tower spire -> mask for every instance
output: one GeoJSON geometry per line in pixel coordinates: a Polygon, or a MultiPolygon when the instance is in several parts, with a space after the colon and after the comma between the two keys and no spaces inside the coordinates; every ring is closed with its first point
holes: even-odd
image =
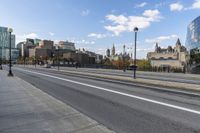
{"type": "Polygon", "coordinates": [[[113,57],[115,54],[115,47],[113,43],[112,52],[113,57]]]}
{"type": "Polygon", "coordinates": [[[180,40],[178,37],[176,44],[177,45],[181,45],[180,40]]]}

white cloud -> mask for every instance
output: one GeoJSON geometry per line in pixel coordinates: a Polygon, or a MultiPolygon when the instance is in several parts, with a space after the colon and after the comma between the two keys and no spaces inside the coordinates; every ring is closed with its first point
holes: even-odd
{"type": "Polygon", "coordinates": [[[33,39],[38,38],[38,35],[35,33],[30,33],[28,34],[24,34],[25,39],[26,38],[30,38],[33,39]]]}
{"type": "Polygon", "coordinates": [[[141,52],[145,52],[154,50],[151,48],[137,48],[136,51],[141,52]]]}
{"type": "Polygon", "coordinates": [[[85,16],[89,15],[90,11],[91,10],[85,9],[87,10],[83,10],[81,13],[81,16],[85,16]]]}
{"type": "Polygon", "coordinates": [[[128,18],[123,15],[116,16],[112,14],[110,14],[106,16],[107,19],[111,21],[113,21],[114,24],[125,24],[128,20],[128,18]]]}
{"type": "Polygon", "coordinates": [[[200,0],[194,0],[196,1],[192,4],[192,8],[195,9],[200,9],[200,0]]]}
{"type": "Polygon", "coordinates": [[[128,29],[123,25],[119,25],[115,26],[105,26],[104,28],[107,30],[112,32],[117,36],[122,32],[126,31],[128,29]]]}
{"type": "Polygon", "coordinates": [[[24,36],[22,36],[16,35],[16,43],[17,43],[25,41],[25,40],[24,36]]]}
{"type": "Polygon", "coordinates": [[[184,6],[181,4],[177,2],[178,3],[174,3],[170,4],[170,10],[173,11],[180,11],[184,9],[184,6]]]}
{"type": "Polygon", "coordinates": [[[107,35],[105,34],[99,34],[95,33],[92,33],[88,34],[88,37],[96,38],[99,39],[107,37],[107,35]]]}
{"type": "Polygon", "coordinates": [[[186,10],[184,11],[189,10],[196,9],[200,9],[200,0],[195,0],[191,6],[187,7],[185,7],[181,4],[179,2],[170,4],[170,10],[173,11],[179,11],[186,10]]]}
{"type": "Polygon", "coordinates": [[[155,21],[160,20],[161,16],[160,17],[160,12],[157,10],[145,10],[143,14],[144,16],[148,17],[149,21],[155,21]]]}
{"type": "Polygon", "coordinates": [[[138,4],[134,7],[139,8],[146,6],[148,4],[145,2],[141,2],[143,3],[138,4]]]}
{"type": "Polygon", "coordinates": [[[68,39],[69,41],[79,45],[84,45],[95,44],[97,42],[93,41],[89,41],[84,39],[80,39],[72,38],[73,39],[68,39]]]}
{"type": "Polygon", "coordinates": [[[159,10],[155,9],[157,10],[145,10],[141,16],[130,16],[118,15],[118,16],[111,14],[107,15],[106,18],[107,20],[111,21],[111,25],[104,26],[105,29],[112,32],[117,36],[121,33],[127,31],[132,31],[136,25],[139,29],[143,29],[148,27],[153,22],[158,21],[162,18],[160,14],[159,10]]]}
{"type": "Polygon", "coordinates": [[[52,32],[49,32],[50,37],[51,36],[54,36],[56,34],[52,32]]]}
{"type": "Polygon", "coordinates": [[[177,39],[179,37],[176,35],[169,35],[167,36],[161,36],[151,39],[146,39],[145,42],[148,43],[156,43],[156,42],[160,43],[167,40],[177,39]]]}
{"type": "Polygon", "coordinates": [[[103,48],[99,48],[95,50],[95,53],[99,54],[104,55],[106,54],[106,50],[108,49],[103,48]]]}
{"type": "Polygon", "coordinates": [[[35,33],[30,33],[28,34],[20,35],[16,35],[16,41],[17,43],[22,42],[26,40],[26,38],[30,38],[33,39],[38,38],[38,35],[35,33]]]}

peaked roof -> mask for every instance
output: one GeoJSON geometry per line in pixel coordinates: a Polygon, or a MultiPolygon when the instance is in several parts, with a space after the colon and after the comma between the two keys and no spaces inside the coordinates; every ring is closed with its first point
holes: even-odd
{"type": "Polygon", "coordinates": [[[158,42],[156,42],[156,46],[154,47],[158,47],[158,42]]]}
{"type": "Polygon", "coordinates": [[[176,43],[176,45],[181,45],[180,41],[179,37],[176,43]]]}

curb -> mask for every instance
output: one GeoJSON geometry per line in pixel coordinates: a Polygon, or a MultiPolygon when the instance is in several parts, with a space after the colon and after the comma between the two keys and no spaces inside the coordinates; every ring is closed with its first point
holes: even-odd
{"type": "Polygon", "coordinates": [[[60,71],[73,74],[79,74],[87,76],[91,76],[94,77],[107,79],[116,80],[122,81],[135,83],[139,84],[152,85],[150,86],[165,87],[174,88],[178,89],[187,90],[200,91],[200,85],[192,84],[181,83],[166,81],[153,80],[147,79],[140,79],[142,78],[135,79],[128,77],[113,76],[101,74],[94,74],[90,73],[76,72],[68,71],[64,70],[60,70],[60,71]]]}
{"type": "MultiPolygon", "coordinates": [[[[60,70],[59,71],[55,69],[49,69],[47,70],[54,71],[63,72],[71,74],[77,74],[85,76],[89,76],[99,78],[114,80],[116,80],[124,82],[128,82],[137,84],[148,85],[158,87],[172,88],[175,89],[186,90],[191,91],[200,92],[200,85],[194,84],[182,83],[167,81],[153,80],[149,79],[145,79],[139,78],[135,79],[128,77],[123,77],[110,75],[100,74],[81,72],[76,71],[60,70]]],[[[44,68],[36,68],[39,69],[46,69],[44,68]]],[[[32,67],[31,69],[33,69],[32,67]]]]}

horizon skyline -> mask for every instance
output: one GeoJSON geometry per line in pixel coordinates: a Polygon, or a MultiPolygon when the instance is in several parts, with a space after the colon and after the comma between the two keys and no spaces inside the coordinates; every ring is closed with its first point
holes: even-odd
{"type": "Polygon", "coordinates": [[[125,1],[120,1],[116,2],[112,0],[108,2],[104,0],[92,2],[88,0],[84,1],[73,0],[75,1],[67,0],[51,1],[46,4],[46,0],[42,1],[34,0],[27,1],[23,0],[19,3],[13,0],[9,0],[7,1],[1,1],[0,10],[0,25],[7,27],[12,27],[16,36],[16,44],[27,38],[35,38],[51,40],[56,42],[60,40],[74,42],[77,48],[83,48],[87,50],[93,51],[96,53],[105,55],[106,49],[111,48],[114,43],[115,45],[117,54],[118,53],[122,52],[123,45],[130,49],[134,43],[134,33],[132,30],[135,26],[139,27],[137,49],[137,58],[141,59],[146,57],[147,52],[154,50],[155,43],[157,42],[162,47],[166,47],[169,45],[174,46],[178,38],[185,47],[187,27],[197,16],[195,15],[198,14],[200,9],[200,0],[193,0],[189,2],[185,0],[181,0],[157,1],[158,2],[147,0],[141,1],[137,0],[125,1]],[[9,11],[8,4],[13,11],[9,11]],[[105,6],[102,9],[100,5],[105,6]]]}

